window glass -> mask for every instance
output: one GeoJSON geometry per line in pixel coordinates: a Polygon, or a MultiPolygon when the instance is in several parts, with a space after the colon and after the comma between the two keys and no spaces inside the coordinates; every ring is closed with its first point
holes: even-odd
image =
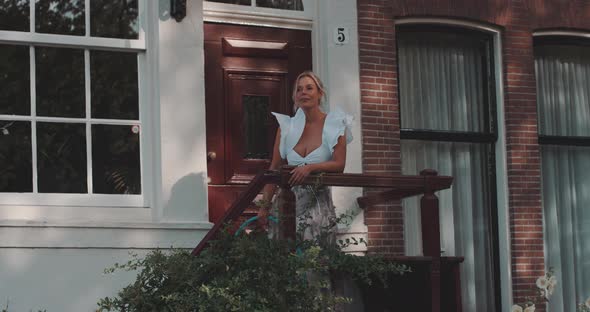
{"type": "Polygon", "coordinates": [[[35,24],[36,32],[53,34],[74,35],[83,36],[85,33],[85,0],[35,0],[35,24]]]}
{"type": "Polygon", "coordinates": [[[92,0],[90,3],[91,8],[90,12],[90,32],[91,36],[100,37],[107,37],[127,39],[137,39],[139,31],[138,4],[138,0],[92,0]]]}
{"type": "MultiPolygon", "coordinates": [[[[489,36],[454,28],[437,29],[421,27],[407,29],[401,26],[397,36],[399,80],[402,164],[404,174],[417,174],[425,168],[433,168],[443,175],[452,175],[454,179],[451,189],[440,192],[441,226],[441,244],[445,256],[461,256],[465,259],[461,266],[461,281],[462,303],[465,311],[497,311],[496,293],[498,280],[495,271],[495,261],[497,254],[493,241],[496,236],[493,217],[496,213],[495,196],[493,186],[495,139],[488,134],[493,130],[490,126],[492,113],[490,97],[489,69],[492,65],[488,53],[489,36]]],[[[419,232],[419,200],[404,200],[405,233],[419,232]]],[[[421,243],[417,240],[408,250],[415,245],[421,243]]]]}
{"type": "Polygon", "coordinates": [[[131,126],[111,125],[92,125],[92,140],[93,144],[92,151],[93,185],[93,192],[104,194],[141,194],[140,155],[140,148],[139,135],[140,127],[136,125],[131,126]]]}
{"type": "Polygon", "coordinates": [[[33,188],[32,177],[32,160],[31,137],[31,123],[27,121],[16,121],[0,120],[0,192],[32,192],[33,188]]]}
{"type": "Polygon", "coordinates": [[[121,119],[130,119],[135,120],[139,119],[137,57],[136,53],[100,51],[90,51],[90,58],[91,90],[91,102],[92,118],[121,119]]]}
{"type": "Polygon", "coordinates": [[[590,47],[573,45],[548,45],[546,46],[536,46],[535,51],[535,67],[537,75],[537,97],[539,117],[539,132],[543,135],[578,136],[590,136],[590,47]]]}
{"type": "Polygon", "coordinates": [[[15,115],[30,115],[30,73],[29,46],[23,46],[0,45],[0,114],[15,115]]]}
{"type": "Polygon", "coordinates": [[[37,156],[38,166],[37,170],[38,178],[38,191],[41,193],[87,193],[87,171],[86,148],[86,133],[84,124],[70,123],[49,123],[41,122],[37,124],[37,156]]]}
{"type": "Polygon", "coordinates": [[[302,0],[256,0],[256,6],[262,7],[291,10],[303,11],[303,5],[302,0]]]}
{"type": "Polygon", "coordinates": [[[85,95],[84,54],[83,50],[77,49],[57,48],[35,47],[36,71],[36,104],[38,116],[65,117],[76,117],[80,118],[85,117],[85,95]]]}
{"type": "Polygon", "coordinates": [[[270,148],[267,140],[268,136],[270,109],[270,98],[267,96],[256,96],[244,95],[242,100],[244,113],[243,116],[244,142],[244,159],[270,159],[270,148]]]}
{"type": "Polygon", "coordinates": [[[30,11],[29,6],[29,0],[0,0],[0,30],[19,31],[29,31],[29,21],[30,23],[29,14],[30,11]]]}
{"type": "Polygon", "coordinates": [[[481,131],[485,129],[484,117],[485,113],[484,105],[486,88],[484,84],[485,64],[480,41],[474,41],[456,34],[446,33],[409,32],[400,34],[398,47],[399,59],[398,63],[400,80],[400,110],[403,128],[457,131],[481,131]]]}
{"type": "Polygon", "coordinates": [[[242,5],[251,5],[251,0],[204,0],[210,2],[224,3],[242,5]]]}

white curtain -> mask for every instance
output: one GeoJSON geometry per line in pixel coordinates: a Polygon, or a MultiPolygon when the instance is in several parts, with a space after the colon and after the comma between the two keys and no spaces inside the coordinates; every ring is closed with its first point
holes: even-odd
{"type": "MultiPolygon", "coordinates": [[[[493,144],[421,141],[402,140],[402,173],[407,174],[416,174],[425,167],[437,170],[440,175],[450,175],[454,177],[452,189],[438,192],[440,211],[441,233],[441,246],[445,256],[464,256],[465,260],[461,265],[463,311],[497,311],[495,306],[492,243],[490,220],[488,158],[493,144]]],[[[485,127],[483,120],[486,113],[484,102],[486,85],[483,79],[485,68],[482,42],[458,35],[409,33],[398,40],[400,88],[401,122],[403,128],[481,132],[485,127]]],[[[421,255],[419,198],[404,200],[406,250],[408,255],[421,255]]]]}
{"type": "MultiPolygon", "coordinates": [[[[546,266],[554,269],[559,282],[549,303],[549,310],[553,312],[560,311],[576,311],[576,305],[590,297],[590,147],[552,146],[541,146],[543,196],[546,266]]],[[[535,69],[536,67],[540,135],[590,136],[590,48],[577,46],[538,46],[536,50],[535,69]]]]}

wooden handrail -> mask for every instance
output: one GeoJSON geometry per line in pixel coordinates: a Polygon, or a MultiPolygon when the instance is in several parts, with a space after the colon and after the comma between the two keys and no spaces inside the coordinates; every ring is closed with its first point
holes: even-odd
{"type": "MultiPolygon", "coordinates": [[[[454,178],[447,176],[438,176],[436,170],[426,169],[416,176],[402,175],[391,176],[358,174],[332,173],[313,174],[305,178],[302,184],[307,185],[317,185],[351,187],[383,188],[387,190],[357,198],[360,207],[365,209],[372,205],[389,201],[422,194],[421,203],[422,239],[424,257],[431,258],[431,264],[430,275],[432,312],[440,312],[441,274],[440,239],[440,231],[438,199],[434,193],[437,191],[449,188],[454,178]]],[[[278,184],[281,188],[281,195],[284,202],[281,212],[293,219],[285,220],[281,217],[283,223],[279,227],[283,229],[279,236],[293,239],[295,230],[294,212],[295,208],[295,198],[288,184],[292,167],[286,166],[279,171],[263,171],[256,175],[247,188],[230,207],[219,222],[212,228],[193,250],[192,255],[198,255],[216,235],[224,224],[234,221],[252,202],[266,184],[278,184]],[[287,228],[286,233],[283,228],[287,228]]]]}
{"type": "MultiPolygon", "coordinates": [[[[450,187],[454,178],[447,176],[437,176],[434,170],[424,170],[418,176],[402,175],[391,176],[343,173],[333,173],[311,174],[301,183],[305,185],[315,185],[319,184],[329,186],[354,187],[385,188],[387,191],[357,198],[357,200],[361,208],[387,201],[423,194],[428,190],[435,191],[442,190],[450,187]]],[[[250,183],[247,188],[229,208],[221,219],[206,235],[193,250],[192,255],[198,255],[207,245],[209,240],[213,239],[216,234],[224,224],[231,222],[238,218],[260,192],[266,184],[276,184],[288,192],[289,188],[288,182],[293,166],[283,166],[280,171],[263,171],[257,174],[250,183]]]]}

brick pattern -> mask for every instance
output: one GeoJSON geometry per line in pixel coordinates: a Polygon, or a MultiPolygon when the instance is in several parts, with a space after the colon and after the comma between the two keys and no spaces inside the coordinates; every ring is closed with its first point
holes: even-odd
{"type": "MultiPolygon", "coordinates": [[[[396,71],[394,26],[389,1],[358,1],[358,18],[360,61],[361,115],[363,150],[363,172],[367,174],[401,174],[400,154],[399,125],[399,113],[397,97],[397,76],[396,71]]],[[[387,254],[403,254],[404,249],[403,230],[403,214],[400,202],[391,204],[374,206],[367,210],[365,214],[365,221],[368,227],[369,251],[387,254]]]]}
{"type": "Polygon", "coordinates": [[[509,197],[510,225],[512,256],[512,282],[514,302],[524,302],[526,297],[531,295],[531,285],[534,285],[536,278],[544,273],[543,216],[541,200],[541,178],[540,155],[537,137],[536,81],[535,77],[532,30],[530,21],[531,17],[528,4],[523,1],[512,0],[510,17],[507,22],[503,38],[503,46],[505,94],[505,109],[509,197]]]}
{"type": "MultiPolygon", "coordinates": [[[[512,287],[515,302],[522,302],[525,296],[531,295],[530,290],[536,278],[544,273],[543,218],[541,199],[541,171],[539,146],[537,142],[537,124],[536,91],[532,34],[534,30],[564,28],[590,31],[590,2],[586,0],[563,1],[559,0],[399,0],[393,1],[357,0],[358,15],[363,143],[363,168],[365,173],[399,174],[401,170],[395,41],[394,21],[399,17],[435,16],[495,25],[502,29],[502,44],[505,121],[507,141],[508,180],[512,263],[512,287]]],[[[403,214],[399,204],[375,207],[366,213],[366,221],[369,228],[370,250],[388,253],[399,253],[403,251],[403,214]]],[[[543,311],[545,307],[537,307],[537,311],[543,311]]]]}

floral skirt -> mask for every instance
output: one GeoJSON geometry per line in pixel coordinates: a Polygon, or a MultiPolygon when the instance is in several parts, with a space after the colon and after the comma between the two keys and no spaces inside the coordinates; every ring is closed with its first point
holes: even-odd
{"type": "MultiPolygon", "coordinates": [[[[291,189],[295,195],[296,204],[296,223],[297,237],[306,240],[317,240],[331,244],[335,244],[336,240],[336,217],[331,195],[330,188],[325,186],[318,187],[309,185],[303,185],[299,186],[295,186],[291,189]]],[[[280,192],[276,197],[273,203],[273,214],[277,215],[280,204],[280,192]]],[[[276,226],[272,226],[270,229],[271,234],[276,237],[278,230],[276,226]]]]}

